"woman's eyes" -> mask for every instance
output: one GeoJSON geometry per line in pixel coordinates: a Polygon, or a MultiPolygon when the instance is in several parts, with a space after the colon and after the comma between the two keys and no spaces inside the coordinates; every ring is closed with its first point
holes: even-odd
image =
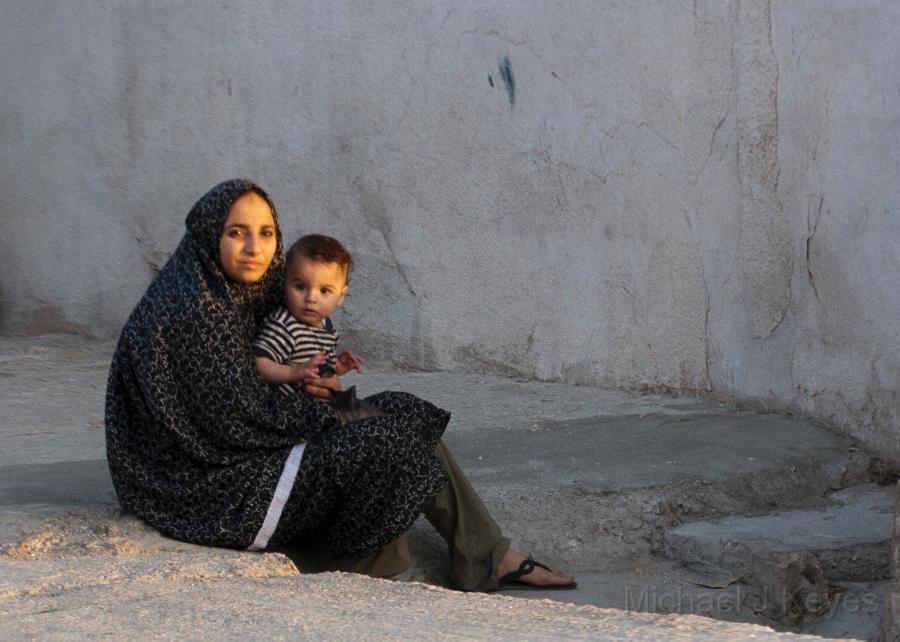
{"type": "MultiPolygon", "coordinates": [[[[229,238],[238,239],[244,238],[249,232],[249,231],[242,228],[232,228],[225,233],[229,238]]],[[[275,231],[270,229],[265,229],[259,232],[259,237],[270,238],[275,237],[275,231]]]]}

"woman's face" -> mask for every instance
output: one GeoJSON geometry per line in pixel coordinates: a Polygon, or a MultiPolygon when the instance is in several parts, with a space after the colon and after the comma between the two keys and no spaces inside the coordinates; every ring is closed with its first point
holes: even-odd
{"type": "Polygon", "coordinates": [[[275,223],[268,202],[255,192],[248,192],[236,200],[230,208],[219,244],[219,253],[222,267],[227,277],[233,281],[241,283],[252,283],[262,278],[273,258],[277,247],[277,237],[275,223]]]}

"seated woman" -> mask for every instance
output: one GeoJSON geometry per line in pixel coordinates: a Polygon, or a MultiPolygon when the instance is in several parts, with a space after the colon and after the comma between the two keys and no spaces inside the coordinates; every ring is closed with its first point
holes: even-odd
{"type": "MultiPolygon", "coordinates": [[[[199,544],[258,550],[306,542],[322,544],[344,568],[380,575],[402,571],[396,564],[378,563],[385,550],[403,550],[396,544],[422,512],[449,544],[453,584],[464,590],[494,590],[505,586],[574,588],[574,578],[538,564],[511,548],[440,440],[450,414],[407,393],[385,392],[366,400],[389,414],[341,425],[333,409],[308,395],[278,395],[258,376],[250,346],[260,320],[280,302],[283,264],[282,243],[275,209],[266,193],[252,182],[232,179],[217,186],[198,201],[187,216],[185,236],[127,320],[112,360],[106,399],[107,454],[112,479],[121,505],[172,538],[199,544]]],[[[326,399],[341,387],[339,378],[310,378],[303,388],[311,395],[326,399]]]]}

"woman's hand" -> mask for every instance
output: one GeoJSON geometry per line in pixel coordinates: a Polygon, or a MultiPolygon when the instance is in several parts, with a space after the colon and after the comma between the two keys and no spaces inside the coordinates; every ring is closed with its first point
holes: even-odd
{"type": "Polygon", "coordinates": [[[318,377],[311,377],[304,380],[303,385],[303,390],[307,393],[321,399],[326,400],[330,399],[334,393],[342,389],[340,377],[336,376],[322,378],[318,377]]]}

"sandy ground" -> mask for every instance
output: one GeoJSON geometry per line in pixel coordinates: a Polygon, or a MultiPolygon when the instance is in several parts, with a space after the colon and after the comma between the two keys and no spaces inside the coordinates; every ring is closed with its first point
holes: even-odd
{"type": "MultiPolygon", "coordinates": [[[[445,439],[513,543],[544,561],[577,573],[579,590],[480,595],[447,591],[444,546],[421,519],[410,535],[417,566],[402,583],[337,573],[309,574],[280,553],[255,554],[198,547],[167,540],[118,510],[104,461],[102,414],[106,372],[113,345],[69,335],[22,338],[0,337],[0,637],[6,639],[158,638],[165,639],[359,639],[597,639],[760,640],[804,637],[763,627],[738,579],[722,569],[704,569],[660,557],[665,530],[683,522],[737,513],[755,514],[777,507],[815,507],[826,493],[859,476],[860,460],[852,443],[809,422],[782,416],[745,412],[727,404],[690,397],[655,396],[469,374],[374,372],[351,378],[363,394],[398,388],[424,396],[454,413],[445,439]]],[[[837,637],[868,636],[871,622],[844,618],[816,632],[837,637]]]]}

